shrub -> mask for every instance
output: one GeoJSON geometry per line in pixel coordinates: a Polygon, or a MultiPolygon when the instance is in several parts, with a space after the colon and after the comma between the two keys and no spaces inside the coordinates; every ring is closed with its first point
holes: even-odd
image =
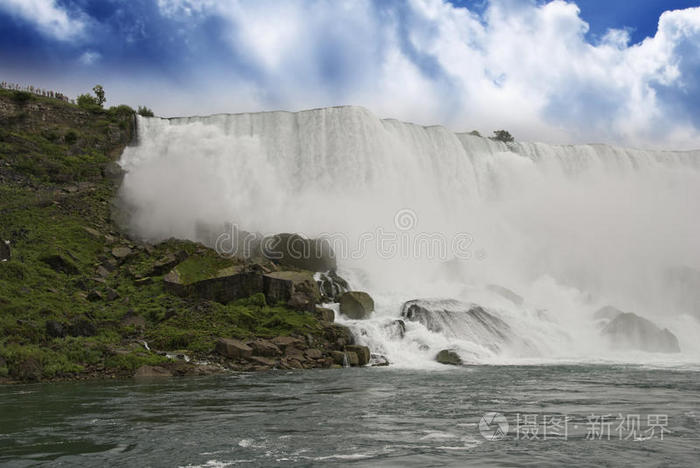
{"type": "Polygon", "coordinates": [[[155,115],[154,114],[152,110],[145,106],[139,106],[138,109],[138,114],[145,117],[152,117],[155,115]]]}
{"type": "Polygon", "coordinates": [[[70,145],[74,144],[77,140],[78,136],[76,132],[72,130],[71,130],[66,133],[66,134],[64,138],[66,143],[70,145]]]}
{"type": "Polygon", "coordinates": [[[22,105],[29,101],[31,99],[31,95],[29,92],[16,90],[12,94],[12,98],[17,104],[22,105]]]}
{"type": "Polygon", "coordinates": [[[482,136],[478,130],[474,130],[468,133],[471,135],[480,137],[482,136]]]}
{"type": "Polygon", "coordinates": [[[491,137],[492,140],[508,143],[514,142],[514,138],[513,137],[508,131],[504,130],[495,130],[494,132],[494,136],[491,137]]]}
{"type": "Polygon", "coordinates": [[[84,109],[91,110],[99,109],[102,107],[98,103],[98,99],[89,94],[82,94],[78,96],[77,101],[78,106],[84,109]]]}

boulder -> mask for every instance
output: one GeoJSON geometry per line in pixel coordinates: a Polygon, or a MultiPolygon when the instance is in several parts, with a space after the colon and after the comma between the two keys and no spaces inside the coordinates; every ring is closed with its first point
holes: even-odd
{"type": "Polygon", "coordinates": [[[58,254],[54,254],[52,255],[48,255],[40,258],[40,262],[41,261],[46,264],[50,267],[55,271],[64,273],[70,275],[74,275],[79,273],[78,267],[71,261],[62,255],[58,254]]]}
{"type": "Polygon", "coordinates": [[[385,331],[390,338],[395,339],[403,339],[405,335],[406,330],[406,326],[403,320],[398,319],[396,320],[392,320],[382,326],[385,331]]]}
{"type": "Polygon", "coordinates": [[[320,299],[320,294],[316,283],[312,274],[308,272],[286,271],[277,271],[263,275],[263,289],[266,299],[269,304],[293,302],[294,308],[306,310],[318,303],[320,299]]]}
{"type": "Polygon", "coordinates": [[[11,252],[10,245],[9,241],[5,241],[1,239],[0,240],[0,261],[7,261],[11,259],[11,252]]]}
{"type": "Polygon", "coordinates": [[[346,345],[350,345],[355,343],[353,334],[349,328],[342,325],[334,324],[329,324],[324,327],[324,336],[331,344],[333,346],[340,350],[344,349],[346,345]]]}
{"type": "Polygon", "coordinates": [[[325,274],[319,274],[318,284],[321,295],[325,302],[336,302],[340,295],[341,295],[349,290],[348,283],[333,270],[332,270],[325,274]]]}
{"type": "Polygon", "coordinates": [[[278,356],[282,354],[282,352],[279,347],[270,341],[260,339],[246,343],[253,351],[253,356],[262,356],[271,357],[278,356]]]}
{"type": "Polygon", "coordinates": [[[167,369],[163,367],[159,366],[142,365],[135,371],[134,378],[148,378],[167,377],[171,377],[173,374],[167,369]]]}
{"type": "Polygon", "coordinates": [[[633,313],[623,312],[614,317],[609,323],[602,328],[601,333],[610,342],[612,349],[627,350],[638,350],[650,352],[671,353],[676,353],[680,352],[679,342],[676,336],[667,329],[661,329],[652,322],[633,313]]]}
{"type": "Polygon", "coordinates": [[[279,336],[272,339],[271,342],[279,348],[285,352],[291,348],[301,349],[305,347],[305,343],[300,339],[288,336],[279,336]]]}
{"type": "Polygon", "coordinates": [[[594,313],[593,318],[596,320],[612,320],[624,312],[616,307],[608,305],[601,308],[594,313]]]}
{"type": "Polygon", "coordinates": [[[452,350],[445,349],[439,352],[436,357],[436,361],[442,364],[449,365],[461,365],[462,361],[458,354],[452,350]]]}
{"type": "Polygon", "coordinates": [[[355,367],[360,365],[360,361],[358,356],[355,352],[347,351],[345,353],[346,360],[348,365],[355,367]]]}
{"type": "Polygon", "coordinates": [[[305,356],[309,359],[315,360],[323,358],[322,357],[322,352],[318,349],[313,349],[313,348],[305,351],[305,356]]]}
{"type": "Polygon", "coordinates": [[[172,270],[163,278],[165,290],[181,296],[196,296],[200,298],[212,300],[222,303],[227,303],[231,301],[252,296],[257,293],[263,292],[263,277],[260,272],[242,265],[236,265],[217,271],[213,277],[187,284],[183,282],[177,269],[172,270]]]}
{"type": "Polygon", "coordinates": [[[315,272],[332,270],[336,270],[336,261],[334,253],[331,246],[326,240],[318,239],[307,239],[295,234],[283,233],[264,238],[261,243],[261,252],[264,257],[278,264],[315,272]]]}
{"type": "Polygon", "coordinates": [[[346,356],[344,351],[331,351],[330,354],[334,364],[342,366],[345,364],[345,356],[346,356]]]}
{"type": "Polygon", "coordinates": [[[463,302],[452,299],[416,299],[403,304],[401,314],[406,320],[418,322],[430,331],[441,334],[449,338],[465,339],[499,353],[505,346],[512,346],[520,352],[525,351],[533,355],[537,355],[537,348],[533,344],[517,335],[508,324],[493,313],[476,304],[463,302]]]}
{"type": "Polygon", "coordinates": [[[356,291],[351,291],[343,294],[339,297],[340,307],[340,313],[351,319],[359,320],[369,318],[374,309],[374,301],[366,292],[356,291]]]}
{"type": "Polygon", "coordinates": [[[132,250],[129,247],[125,246],[121,246],[117,247],[114,247],[111,251],[112,255],[116,258],[120,260],[122,260],[126,258],[132,254],[132,250]]]}
{"type": "Polygon", "coordinates": [[[330,322],[334,322],[335,314],[334,310],[328,308],[318,307],[318,305],[315,309],[315,316],[319,321],[330,322]]]}
{"type": "Polygon", "coordinates": [[[239,340],[235,339],[219,338],[216,342],[215,348],[218,353],[226,357],[233,359],[245,359],[252,356],[253,349],[243,342],[239,340]]]}
{"type": "Polygon", "coordinates": [[[356,354],[358,358],[358,365],[363,366],[369,363],[371,355],[369,348],[365,346],[359,345],[349,345],[345,347],[346,352],[351,352],[356,354]]]}
{"type": "Polygon", "coordinates": [[[183,260],[186,255],[177,256],[173,253],[169,253],[156,261],[151,268],[147,276],[159,276],[164,274],[168,272],[175,267],[179,263],[183,260]]]}

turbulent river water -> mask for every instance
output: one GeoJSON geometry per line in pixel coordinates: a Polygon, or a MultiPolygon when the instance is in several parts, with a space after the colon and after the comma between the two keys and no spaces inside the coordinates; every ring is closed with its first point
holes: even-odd
{"type": "Polygon", "coordinates": [[[339,464],[361,466],[696,466],[700,455],[700,369],[684,367],[660,368],[603,364],[562,364],[543,366],[474,366],[438,371],[369,368],[284,372],[140,381],[80,382],[7,386],[0,388],[0,464],[10,466],[142,466],[146,467],[301,466],[339,464]],[[504,435],[496,432],[500,422],[504,435]]]}

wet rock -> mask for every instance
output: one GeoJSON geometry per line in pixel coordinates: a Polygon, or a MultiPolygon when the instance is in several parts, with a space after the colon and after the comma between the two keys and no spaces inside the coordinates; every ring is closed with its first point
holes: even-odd
{"type": "Polygon", "coordinates": [[[326,322],[334,322],[335,318],[335,314],[334,310],[328,308],[318,307],[318,305],[315,309],[315,316],[318,320],[326,322]]]}
{"type": "Polygon", "coordinates": [[[619,315],[624,313],[623,311],[613,306],[608,305],[601,308],[594,313],[593,318],[596,320],[612,320],[619,315]]]}
{"type": "Polygon", "coordinates": [[[396,319],[398,320],[393,320],[383,325],[383,327],[389,337],[393,339],[403,339],[405,335],[406,330],[406,326],[404,320],[396,319]]]}
{"type": "Polygon", "coordinates": [[[667,329],[661,329],[652,322],[633,313],[624,312],[614,317],[601,331],[601,334],[608,339],[612,348],[622,350],[638,350],[650,352],[669,353],[676,353],[680,352],[679,342],[676,336],[667,329]]]}
{"type": "Polygon", "coordinates": [[[252,348],[247,345],[243,342],[239,340],[233,339],[219,338],[216,342],[215,348],[218,353],[226,357],[234,359],[245,359],[252,356],[252,348]]]}
{"type": "Polygon", "coordinates": [[[334,253],[330,245],[327,241],[320,239],[306,239],[296,234],[284,233],[264,238],[261,244],[262,255],[266,258],[276,263],[314,272],[321,271],[336,270],[336,261],[334,253]]]}
{"type": "Polygon", "coordinates": [[[442,350],[438,353],[436,357],[436,361],[442,364],[449,365],[461,365],[462,361],[458,354],[454,350],[442,350]]]}
{"type": "Polygon", "coordinates": [[[348,283],[333,270],[332,270],[325,274],[320,274],[318,282],[320,292],[325,302],[336,302],[341,295],[349,290],[348,283]]]}
{"type": "Polygon", "coordinates": [[[0,261],[7,261],[11,259],[11,252],[10,245],[9,241],[5,241],[1,239],[0,240],[0,261]]]}
{"type": "Polygon", "coordinates": [[[345,352],[343,351],[332,351],[331,350],[330,355],[334,363],[338,365],[343,366],[345,363],[345,352]]]}
{"type": "Polygon", "coordinates": [[[247,360],[254,362],[259,365],[264,366],[266,371],[267,370],[272,368],[276,365],[276,361],[273,359],[268,358],[260,356],[252,356],[247,360]]]}
{"type": "Polygon", "coordinates": [[[371,354],[369,348],[365,346],[359,345],[349,345],[345,347],[346,352],[357,354],[358,361],[358,365],[363,366],[369,363],[371,354]]]}
{"type": "Polygon", "coordinates": [[[360,365],[360,361],[358,356],[355,352],[347,351],[345,353],[347,364],[351,366],[355,367],[360,365]]]}
{"type": "Polygon", "coordinates": [[[390,363],[387,357],[383,355],[373,353],[371,356],[372,367],[377,367],[388,366],[391,364],[390,363]]]}
{"type": "Polygon", "coordinates": [[[46,334],[50,337],[55,338],[61,338],[66,336],[66,331],[64,327],[61,323],[54,320],[47,321],[45,326],[46,330],[46,334]]]}
{"type": "Polygon", "coordinates": [[[134,378],[152,378],[169,377],[173,376],[172,372],[164,367],[158,366],[142,365],[135,371],[134,378]]]}
{"type": "Polygon", "coordinates": [[[55,271],[64,273],[70,275],[74,275],[79,273],[78,267],[71,261],[62,255],[58,254],[51,255],[47,255],[39,259],[50,267],[55,271]]]}
{"type": "Polygon", "coordinates": [[[340,305],[340,313],[351,319],[359,320],[369,318],[374,310],[374,301],[366,292],[356,291],[352,291],[342,294],[339,299],[340,305]]]}
{"type": "Polygon", "coordinates": [[[346,345],[354,344],[354,337],[350,329],[346,326],[335,324],[330,324],[324,328],[324,336],[333,346],[340,350],[344,349],[346,345]]]}

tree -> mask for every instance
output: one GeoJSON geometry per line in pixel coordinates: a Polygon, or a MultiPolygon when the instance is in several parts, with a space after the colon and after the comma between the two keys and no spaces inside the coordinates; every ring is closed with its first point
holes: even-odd
{"type": "Polygon", "coordinates": [[[98,84],[93,89],[94,94],[95,93],[97,105],[98,104],[101,108],[103,105],[106,101],[105,94],[104,90],[102,86],[98,84]]]}
{"type": "Polygon", "coordinates": [[[499,141],[505,143],[510,143],[514,142],[514,138],[508,131],[504,130],[495,130],[494,132],[494,136],[490,137],[492,140],[499,141]]]}
{"type": "Polygon", "coordinates": [[[89,94],[82,94],[78,96],[76,103],[79,107],[90,110],[93,110],[100,107],[97,98],[89,94]]]}
{"type": "Polygon", "coordinates": [[[138,114],[145,117],[153,117],[154,115],[153,111],[147,107],[145,106],[138,106],[138,114]]]}
{"type": "Polygon", "coordinates": [[[482,136],[478,130],[474,130],[468,133],[471,135],[480,137],[482,136]]]}

